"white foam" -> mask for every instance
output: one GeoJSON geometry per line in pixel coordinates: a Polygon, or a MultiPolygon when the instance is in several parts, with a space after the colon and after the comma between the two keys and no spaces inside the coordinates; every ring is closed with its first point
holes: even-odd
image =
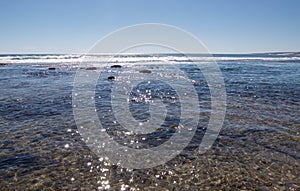
{"type": "Polygon", "coordinates": [[[105,55],[97,54],[83,55],[72,54],[68,55],[9,55],[5,56],[5,55],[0,56],[0,63],[9,64],[44,64],[67,63],[83,63],[112,64],[123,64],[138,63],[145,64],[168,63],[168,62],[175,63],[190,63],[190,59],[198,61],[254,61],[300,61],[300,56],[287,56],[286,54],[278,55],[274,57],[266,56],[268,57],[260,56],[242,56],[244,57],[236,56],[217,56],[213,57],[197,55],[192,55],[188,57],[183,56],[174,54],[175,55],[135,55],[133,54],[113,56],[114,55],[105,55]]]}

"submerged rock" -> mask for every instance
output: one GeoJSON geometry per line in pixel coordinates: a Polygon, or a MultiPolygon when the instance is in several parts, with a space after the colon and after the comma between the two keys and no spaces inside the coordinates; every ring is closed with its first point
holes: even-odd
{"type": "Polygon", "coordinates": [[[115,77],[114,76],[110,76],[106,79],[111,80],[115,80],[115,77]]]}
{"type": "Polygon", "coordinates": [[[138,72],[148,74],[152,73],[150,70],[142,70],[138,72]]]}
{"type": "Polygon", "coordinates": [[[119,65],[112,65],[111,68],[121,68],[123,66],[119,65]]]}
{"type": "Polygon", "coordinates": [[[97,70],[97,68],[95,67],[87,67],[89,68],[85,68],[85,70],[97,70]]]}

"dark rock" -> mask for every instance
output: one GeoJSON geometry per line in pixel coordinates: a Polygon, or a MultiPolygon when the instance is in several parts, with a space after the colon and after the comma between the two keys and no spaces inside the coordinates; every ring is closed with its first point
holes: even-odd
{"type": "Polygon", "coordinates": [[[114,76],[110,76],[106,79],[111,80],[115,80],[115,77],[114,76]]]}
{"type": "Polygon", "coordinates": [[[89,67],[84,69],[88,70],[97,70],[97,68],[95,67],[89,67]]]}
{"type": "Polygon", "coordinates": [[[121,68],[123,66],[119,65],[112,65],[111,68],[121,68]]]}
{"type": "Polygon", "coordinates": [[[197,158],[195,155],[181,154],[180,155],[180,156],[190,160],[193,160],[197,158]]]}
{"type": "Polygon", "coordinates": [[[48,70],[55,70],[57,69],[53,67],[49,67],[51,68],[48,68],[48,70]]]}
{"type": "Polygon", "coordinates": [[[150,70],[142,70],[138,72],[148,74],[152,73],[150,70]]]}

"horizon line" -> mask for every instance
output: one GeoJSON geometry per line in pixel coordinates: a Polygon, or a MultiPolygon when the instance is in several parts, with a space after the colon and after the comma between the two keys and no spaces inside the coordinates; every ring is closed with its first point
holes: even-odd
{"type": "MultiPolygon", "coordinates": [[[[213,52],[205,53],[183,53],[165,52],[158,52],[160,53],[154,52],[144,52],[126,53],[116,53],[119,54],[125,54],[123,55],[130,54],[192,54],[190,55],[194,54],[219,55],[226,55],[230,54],[241,55],[260,54],[266,54],[285,53],[300,53],[300,49],[299,51],[273,51],[267,52],[269,51],[255,52],[219,52],[211,53],[213,52]]],[[[0,53],[0,55],[87,55],[92,54],[96,55],[97,54],[102,55],[117,54],[115,53],[86,53],[82,52],[66,53],[63,52],[59,53],[52,52],[34,53],[35,52],[29,53],[20,53],[14,52],[16,53],[11,52],[9,53],[0,53]]]]}

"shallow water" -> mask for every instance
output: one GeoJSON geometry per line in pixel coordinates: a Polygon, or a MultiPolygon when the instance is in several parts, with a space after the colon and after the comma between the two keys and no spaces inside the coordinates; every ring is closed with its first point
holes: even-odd
{"type": "MultiPolygon", "coordinates": [[[[227,111],[223,127],[216,142],[205,154],[200,155],[197,148],[207,127],[210,111],[210,96],[207,84],[201,73],[190,65],[184,66],[187,74],[191,79],[195,79],[194,85],[199,97],[201,112],[199,124],[196,134],[186,149],[172,160],[163,165],[148,169],[125,169],[111,163],[104,158],[93,153],[82,140],[74,120],[72,107],[72,88],[77,65],[73,63],[13,63],[0,66],[0,177],[1,190],[110,190],[250,190],[300,190],[300,184],[300,88],[300,61],[238,60],[233,55],[233,59],[219,60],[218,64],[221,69],[225,82],[227,95],[227,111]],[[47,70],[54,66],[56,70],[47,70]]],[[[118,142],[133,148],[143,148],[154,147],[169,139],[174,132],[174,126],[178,125],[179,107],[180,100],[172,88],[163,83],[146,87],[143,83],[132,92],[130,109],[134,117],[143,120],[149,119],[148,106],[144,98],[139,100],[148,87],[153,90],[153,97],[161,98],[169,109],[168,117],[159,132],[143,136],[127,136],[116,121],[111,111],[110,94],[114,81],[108,81],[107,77],[113,75],[117,77],[119,71],[138,72],[142,68],[126,67],[117,70],[106,66],[97,68],[96,72],[102,70],[104,75],[98,80],[95,96],[95,100],[98,116],[109,134],[118,142]],[[154,92],[159,86],[161,91],[154,92]]]]}

